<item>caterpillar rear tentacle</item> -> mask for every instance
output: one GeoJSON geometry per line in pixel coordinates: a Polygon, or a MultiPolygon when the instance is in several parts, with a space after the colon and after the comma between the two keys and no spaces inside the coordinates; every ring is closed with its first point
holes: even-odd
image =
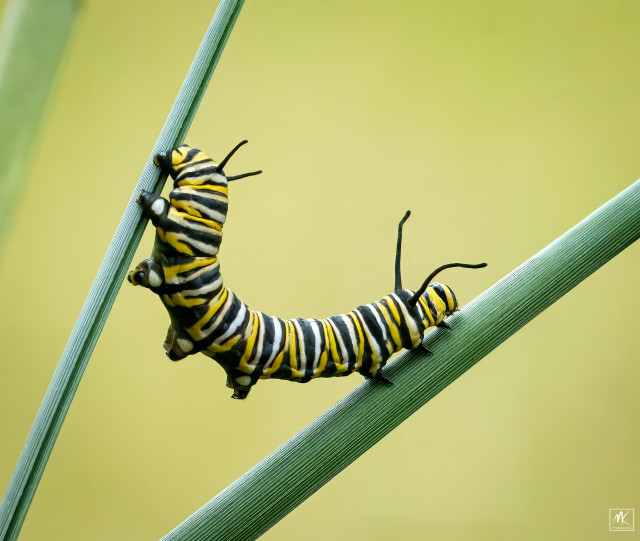
{"type": "Polygon", "coordinates": [[[444,284],[429,282],[443,269],[455,266],[474,268],[485,266],[454,263],[437,268],[416,292],[401,287],[400,264],[402,228],[410,213],[406,213],[399,224],[396,251],[395,291],[376,302],[359,307],[346,314],[321,320],[305,319],[284,320],[251,310],[224,286],[217,257],[228,207],[228,182],[261,173],[257,171],[227,177],[223,170],[232,156],[247,141],[242,141],[218,165],[203,152],[185,145],[155,156],[154,162],[171,176],[175,186],[168,199],[146,192],[140,192],[137,202],[156,228],[156,236],[152,255],[129,273],[128,280],[134,285],[141,285],[159,295],[172,320],[164,344],[168,357],[175,361],[200,352],[217,361],[227,373],[227,385],[234,390],[232,398],[244,399],[259,379],[277,378],[305,383],[317,377],[345,376],[355,371],[376,383],[392,385],[381,371],[392,354],[403,349],[421,348],[431,354],[421,343],[427,328],[446,325],[443,320],[459,308],[453,290],[444,284]]]}

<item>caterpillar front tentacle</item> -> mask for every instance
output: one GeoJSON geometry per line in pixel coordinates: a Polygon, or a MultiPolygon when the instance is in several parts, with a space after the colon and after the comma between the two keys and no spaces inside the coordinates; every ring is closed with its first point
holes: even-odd
{"type": "Polygon", "coordinates": [[[226,372],[228,386],[234,390],[232,398],[243,399],[260,379],[278,378],[304,383],[319,377],[336,377],[358,372],[366,378],[387,385],[392,384],[380,371],[393,354],[403,349],[425,348],[422,343],[426,329],[436,326],[446,326],[444,319],[458,309],[456,297],[447,285],[430,282],[439,271],[454,266],[477,268],[484,265],[449,264],[436,269],[417,292],[401,288],[400,261],[402,225],[408,217],[408,211],[399,225],[396,252],[396,290],[376,302],[361,306],[345,314],[320,320],[310,319],[284,320],[252,310],[224,286],[217,257],[228,207],[228,181],[255,175],[258,171],[227,177],[223,170],[231,157],[247,141],[242,141],[218,165],[203,152],[185,145],[156,156],[154,162],[169,174],[175,183],[168,200],[143,191],[137,200],[156,228],[156,238],[152,256],[139,264],[127,277],[132,284],[147,287],[159,295],[170,316],[171,322],[164,345],[169,359],[176,360],[201,352],[217,361],[226,372]]]}

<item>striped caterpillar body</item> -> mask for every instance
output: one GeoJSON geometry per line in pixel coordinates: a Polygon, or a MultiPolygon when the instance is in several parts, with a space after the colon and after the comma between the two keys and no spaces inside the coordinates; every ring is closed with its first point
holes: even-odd
{"type": "Polygon", "coordinates": [[[343,376],[357,371],[366,378],[388,385],[392,384],[380,371],[392,354],[403,349],[424,348],[422,341],[426,329],[435,326],[449,328],[444,319],[458,309],[456,297],[447,285],[429,282],[441,270],[451,267],[479,268],[487,265],[448,264],[436,269],[416,292],[402,288],[399,269],[402,227],[410,212],[399,223],[396,257],[396,290],[376,302],[359,307],[346,314],[321,320],[307,319],[284,320],[251,310],[224,286],[217,257],[228,207],[228,182],[261,173],[257,171],[235,176],[226,176],[223,169],[230,158],[246,141],[242,141],[218,165],[202,151],[185,145],[156,156],[154,162],[172,177],[175,186],[168,200],[145,191],[139,194],[137,201],[157,229],[152,256],[139,264],[127,277],[133,285],[142,285],[159,295],[169,314],[171,322],[164,345],[169,358],[174,361],[201,352],[217,361],[227,373],[227,385],[235,390],[231,398],[244,399],[259,379],[274,378],[303,382],[319,377],[343,376]]]}

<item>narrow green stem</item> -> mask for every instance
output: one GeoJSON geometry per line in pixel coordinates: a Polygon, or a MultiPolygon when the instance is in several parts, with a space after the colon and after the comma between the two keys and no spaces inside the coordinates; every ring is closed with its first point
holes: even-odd
{"type": "Polygon", "coordinates": [[[0,507],[0,539],[13,540],[17,537],[54,444],[86,366],[141,237],[147,222],[135,201],[137,195],[142,189],[159,193],[167,177],[160,177],[158,168],[153,165],[153,155],[179,145],[183,141],[243,4],[243,0],[221,0],[221,1],[155,145],[149,157],[108,250],[67,344],[28,437],[0,507]]]}
{"type": "Polygon", "coordinates": [[[25,186],[32,154],[44,113],[54,82],[78,9],[78,0],[10,0],[5,7],[0,28],[0,120],[0,162],[2,166],[0,174],[0,247],[1,251],[16,206],[25,186]]]}
{"type": "Polygon", "coordinates": [[[449,320],[452,331],[438,329],[430,333],[424,343],[435,354],[427,357],[415,350],[407,352],[389,366],[385,373],[395,384],[388,388],[366,382],[249,471],[164,537],[165,541],[214,539],[218,541],[255,539],[267,530],[500,344],[604,264],[640,237],[640,181],[637,181],[487,290],[449,320]]]}

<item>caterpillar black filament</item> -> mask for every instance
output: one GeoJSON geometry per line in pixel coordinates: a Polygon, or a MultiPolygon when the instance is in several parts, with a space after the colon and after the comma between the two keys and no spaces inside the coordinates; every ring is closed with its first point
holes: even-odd
{"type": "Polygon", "coordinates": [[[435,326],[449,328],[444,319],[459,308],[453,290],[443,284],[429,282],[443,269],[453,267],[481,268],[487,263],[475,265],[453,263],[437,268],[416,292],[401,288],[400,257],[402,227],[410,212],[399,223],[396,257],[395,291],[376,302],[359,307],[346,314],[321,320],[305,319],[284,320],[251,310],[224,286],[217,257],[228,207],[228,182],[261,173],[257,171],[235,176],[226,176],[223,170],[231,156],[247,141],[242,141],[218,165],[202,151],[185,145],[155,157],[155,163],[172,177],[175,186],[168,200],[145,191],[140,193],[137,200],[156,228],[156,239],[151,257],[141,262],[127,277],[131,283],[149,288],[160,297],[170,316],[171,322],[164,345],[169,359],[176,360],[201,352],[217,361],[227,373],[227,385],[234,389],[233,398],[243,399],[259,379],[274,378],[303,382],[319,377],[344,376],[356,371],[365,377],[387,385],[392,384],[380,371],[392,354],[403,349],[421,348],[425,329],[435,326]]]}

